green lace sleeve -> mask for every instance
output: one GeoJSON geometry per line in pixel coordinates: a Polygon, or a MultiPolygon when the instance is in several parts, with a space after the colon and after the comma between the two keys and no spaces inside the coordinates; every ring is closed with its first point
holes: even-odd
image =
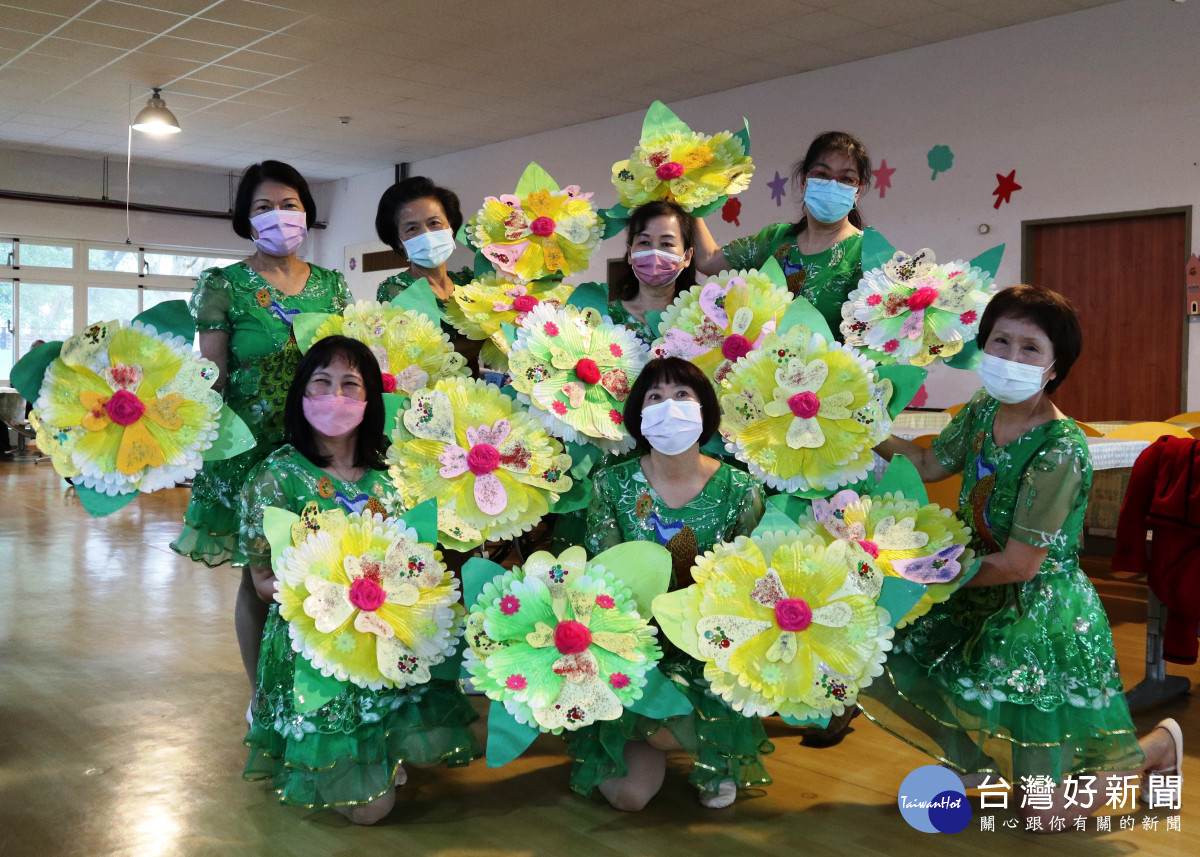
{"type": "Polygon", "coordinates": [[[757,269],[769,259],[787,238],[793,224],[782,223],[768,226],[756,234],[737,239],[725,245],[722,249],[730,269],[757,269]]]}
{"type": "Polygon", "coordinates": [[[584,545],[589,554],[593,556],[607,549],[623,542],[614,506],[608,496],[609,483],[608,474],[603,472],[596,475],[593,483],[592,496],[587,512],[584,545]]]}
{"type": "Polygon", "coordinates": [[[231,294],[229,282],[220,268],[211,268],[203,271],[189,301],[189,309],[196,323],[197,331],[223,330],[232,331],[232,324],[230,320],[231,294]]]}
{"type": "Polygon", "coordinates": [[[335,268],[332,272],[336,280],[333,301],[333,307],[335,312],[339,313],[343,311],[347,305],[353,301],[353,297],[347,285],[343,274],[335,268]]]}
{"type": "Polygon", "coordinates": [[[739,501],[735,525],[727,537],[730,541],[737,536],[741,535],[750,536],[761,520],[765,511],[765,501],[762,483],[752,477],[748,477],[743,485],[745,489],[739,501]]]}
{"type": "Polygon", "coordinates": [[[1049,444],[1038,452],[1022,475],[1009,537],[1037,547],[1066,548],[1070,537],[1064,526],[1073,511],[1078,507],[1081,492],[1086,490],[1087,475],[1090,470],[1088,452],[1076,442],[1062,437],[1049,444]]]}
{"type": "Polygon", "coordinates": [[[268,506],[288,508],[288,496],[280,476],[271,468],[269,459],[254,469],[241,493],[239,515],[239,537],[249,565],[271,566],[271,549],[263,528],[264,509],[268,506]]]}
{"type": "Polygon", "coordinates": [[[981,391],[953,417],[950,423],[932,442],[931,446],[938,461],[953,473],[962,471],[968,456],[972,453],[978,415],[987,398],[986,393],[981,391]]]}

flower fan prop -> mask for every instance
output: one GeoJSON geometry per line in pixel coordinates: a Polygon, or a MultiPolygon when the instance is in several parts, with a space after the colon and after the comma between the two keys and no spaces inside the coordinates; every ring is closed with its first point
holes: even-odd
{"type": "Polygon", "coordinates": [[[445,546],[467,551],[485,541],[505,539],[527,531],[545,516],[554,503],[572,488],[571,458],[523,408],[494,386],[474,379],[444,379],[412,396],[392,436],[393,444],[388,451],[389,474],[405,505],[409,507],[435,497],[438,502],[439,541],[445,546]]]}
{"type": "Polygon", "coordinates": [[[544,424],[550,433],[567,441],[593,444],[606,451],[624,451],[635,445],[623,424],[623,408],[627,393],[648,359],[646,346],[627,328],[604,321],[596,310],[541,304],[533,309],[520,330],[510,352],[509,363],[512,384],[522,402],[530,404],[532,414],[544,424]]]}
{"type": "MultiPolygon", "coordinates": [[[[846,343],[862,348],[877,362],[926,366],[938,358],[958,366],[951,358],[964,353],[964,348],[973,343],[984,308],[996,291],[993,278],[1003,250],[1003,244],[969,263],[961,261],[937,264],[932,250],[925,249],[914,255],[895,250],[873,229],[864,234],[864,277],[843,305],[841,329],[846,343]],[[879,257],[890,251],[890,257],[867,269],[867,256],[879,257]]],[[[963,361],[977,352],[972,348],[965,353],[963,361]]]]}
{"type": "Polygon", "coordinates": [[[106,515],[129,503],[138,492],[149,493],[191,479],[205,460],[226,458],[251,448],[253,439],[243,421],[227,407],[213,385],[217,379],[217,365],[192,355],[194,327],[183,300],[161,303],[131,321],[98,322],[62,343],[47,343],[32,350],[11,371],[12,384],[35,405],[32,415],[39,447],[51,452],[55,470],[74,481],[82,505],[93,515],[106,515]]]}
{"type": "Polygon", "coordinates": [[[738,359],[761,347],[764,337],[774,332],[793,299],[778,263],[772,257],[761,270],[725,271],[703,285],[697,285],[676,297],[674,303],[664,312],[660,326],[661,338],[652,343],[651,352],[654,357],[676,356],[694,363],[718,386],[727,376],[738,359]]]}
{"type": "Polygon", "coordinates": [[[581,194],[578,186],[572,185],[562,189],[539,165],[531,162],[522,175],[513,194],[486,198],[483,207],[465,225],[460,235],[503,275],[524,282],[553,277],[562,278],[587,268],[590,254],[602,238],[603,226],[599,215],[590,201],[592,194],[581,194]]]}
{"type": "Polygon", "coordinates": [[[463,661],[476,687],[493,700],[489,724],[488,764],[495,765],[520,753],[539,731],[559,733],[603,720],[616,720],[627,707],[646,713],[646,706],[678,705],[677,714],[688,708],[685,701],[655,668],[662,654],[649,618],[649,603],[669,587],[670,557],[666,550],[652,543],[638,542],[618,546],[588,561],[583,547],[570,547],[557,557],[545,551],[532,554],[522,567],[508,571],[486,560],[470,560],[464,570],[464,586],[470,599],[466,637],[469,648],[463,661]],[[493,743],[507,735],[513,744],[506,750],[493,743]]]}
{"type": "Polygon", "coordinates": [[[609,226],[605,237],[609,237],[621,229],[632,210],[650,201],[661,199],[674,201],[696,216],[705,216],[723,205],[727,196],[738,194],[748,188],[754,171],[750,150],[748,123],[737,133],[724,131],[710,136],[693,131],[662,103],[655,100],[646,114],[639,143],[630,157],[612,165],[612,182],[617,191],[620,204],[604,213],[609,226]]]}
{"type": "Polygon", "coordinates": [[[556,306],[565,305],[574,288],[556,277],[522,284],[513,282],[494,272],[488,272],[465,285],[456,286],[446,312],[448,319],[458,331],[471,340],[483,340],[497,351],[484,356],[488,366],[505,369],[510,345],[502,329],[503,324],[519,329],[533,309],[541,303],[556,306]]]}

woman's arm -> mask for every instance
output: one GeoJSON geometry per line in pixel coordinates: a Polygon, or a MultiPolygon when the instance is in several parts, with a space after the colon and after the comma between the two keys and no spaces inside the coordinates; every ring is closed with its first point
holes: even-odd
{"type": "Polygon", "coordinates": [[[886,460],[890,461],[894,455],[901,454],[908,458],[915,466],[923,482],[936,482],[947,478],[955,473],[940,462],[932,448],[920,446],[913,442],[892,435],[875,447],[875,451],[886,460]]]}
{"type": "Polygon", "coordinates": [[[1048,548],[1034,546],[1010,537],[1003,551],[983,557],[979,571],[964,585],[968,587],[994,586],[1012,583],[1021,583],[1031,580],[1038,572],[1048,552],[1048,548]]]}
{"type": "Polygon", "coordinates": [[[703,218],[695,218],[695,228],[694,261],[697,272],[711,276],[719,273],[729,267],[728,263],[722,248],[717,242],[708,228],[703,218]]]}
{"type": "Polygon", "coordinates": [[[272,605],[275,601],[276,579],[270,567],[252,564],[249,567],[256,593],[261,601],[272,605]]]}
{"type": "Polygon", "coordinates": [[[217,366],[218,375],[213,385],[213,389],[219,392],[223,390],[227,376],[227,360],[230,338],[229,332],[225,330],[213,329],[199,332],[199,345],[202,358],[212,361],[217,366]]]}

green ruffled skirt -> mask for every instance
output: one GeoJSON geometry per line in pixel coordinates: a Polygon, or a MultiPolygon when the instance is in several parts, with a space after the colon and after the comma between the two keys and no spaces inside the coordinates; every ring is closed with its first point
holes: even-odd
{"type": "Polygon", "coordinates": [[[627,741],[645,740],[663,727],[668,728],[694,762],[689,782],[699,790],[716,793],[721,782],[731,780],[741,789],[770,784],[772,780],[766,771],[762,757],[775,751],[758,717],[744,717],[712,692],[703,676],[703,664],[667,643],[667,651],[659,667],[666,676],[674,680],[693,706],[691,714],[664,719],[649,718],[626,710],[619,720],[597,722],[567,735],[567,750],[573,761],[570,788],[588,797],[599,784],[610,778],[629,775],[623,753],[627,741]]]}
{"type": "Polygon", "coordinates": [[[1056,782],[1071,774],[1133,770],[1144,761],[1123,691],[1108,620],[1093,585],[1074,564],[1047,564],[1051,567],[1024,584],[963,589],[906,628],[898,631],[883,674],[859,695],[859,705],[873,722],[957,771],[999,774],[1014,785],[1026,776],[1050,775],[1056,782]]]}
{"type": "Polygon", "coordinates": [[[287,625],[273,605],[265,628],[259,663],[254,720],[243,742],[250,749],[243,777],[252,781],[271,778],[282,803],[311,808],[364,805],[393,789],[398,766],[403,763],[423,765],[441,763],[451,767],[464,766],[483,754],[469,726],[478,717],[456,681],[433,680],[422,687],[373,691],[353,685],[314,712],[296,712],[292,694],[296,653],[291,648],[287,625]]]}

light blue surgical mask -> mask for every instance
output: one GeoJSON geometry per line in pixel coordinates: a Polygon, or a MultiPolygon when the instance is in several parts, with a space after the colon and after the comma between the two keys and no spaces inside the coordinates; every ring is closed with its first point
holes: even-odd
{"type": "Polygon", "coordinates": [[[823,223],[835,223],[846,217],[854,207],[858,188],[845,185],[833,180],[810,178],[805,183],[804,201],[807,212],[817,220],[823,223]]]}
{"type": "Polygon", "coordinates": [[[983,386],[991,397],[1003,403],[1015,404],[1028,400],[1042,391],[1049,379],[1043,380],[1043,376],[1050,367],[1044,367],[1011,361],[986,353],[983,356],[977,370],[983,386]]]}

